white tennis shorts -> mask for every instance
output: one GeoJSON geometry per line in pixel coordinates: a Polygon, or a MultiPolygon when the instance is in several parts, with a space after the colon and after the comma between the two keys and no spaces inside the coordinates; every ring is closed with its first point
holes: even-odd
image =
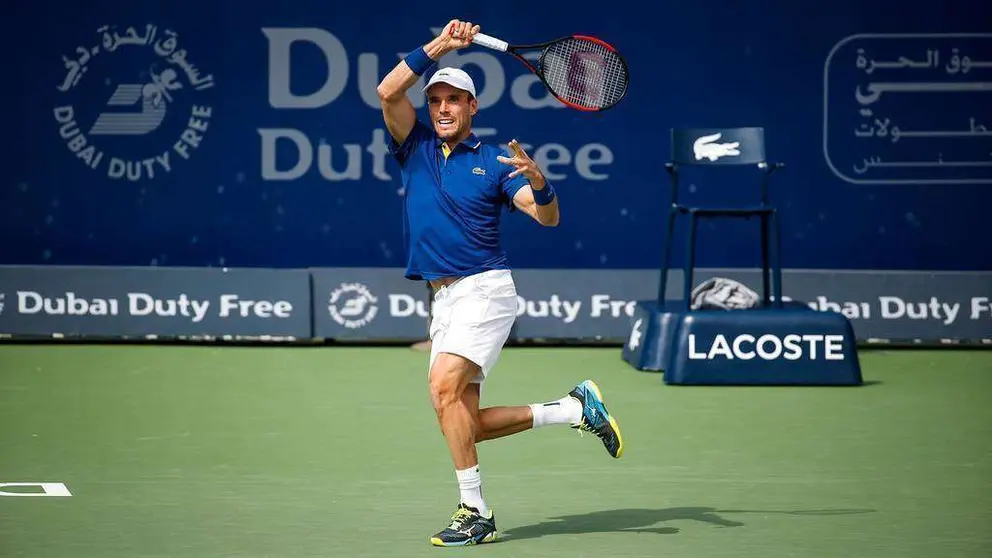
{"type": "Polygon", "coordinates": [[[452,284],[441,288],[435,292],[429,334],[432,342],[429,370],[440,353],[445,352],[460,355],[479,365],[482,371],[470,382],[481,384],[497,361],[503,346],[508,338],[517,313],[518,305],[514,280],[509,270],[491,270],[463,278],[452,284]]]}

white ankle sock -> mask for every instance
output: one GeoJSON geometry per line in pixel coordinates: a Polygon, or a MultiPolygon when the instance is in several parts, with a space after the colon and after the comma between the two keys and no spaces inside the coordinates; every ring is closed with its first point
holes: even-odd
{"type": "Polygon", "coordinates": [[[459,485],[461,502],[471,507],[478,509],[480,514],[485,517],[488,513],[488,509],[482,495],[481,485],[482,485],[480,470],[478,465],[462,470],[456,470],[456,475],[459,485]]]}
{"type": "Polygon", "coordinates": [[[533,404],[530,405],[533,415],[533,427],[536,428],[547,425],[577,423],[581,420],[582,412],[582,405],[575,399],[569,396],[565,396],[559,400],[545,403],[533,404]]]}

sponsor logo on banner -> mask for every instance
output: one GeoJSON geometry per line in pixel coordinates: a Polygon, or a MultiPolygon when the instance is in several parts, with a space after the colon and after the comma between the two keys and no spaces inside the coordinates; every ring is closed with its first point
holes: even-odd
{"type": "Polygon", "coordinates": [[[214,78],[194,63],[195,57],[183,47],[175,31],[149,24],[137,27],[100,26],[91,44],[84,43],[63,54],[62,59],[66,72],[62,82],[55,87],[61,95],[53,113],[60,136],[69,150],[89,168],[110,178],[134,182],[150,180],[169,172],[199,148],[209,127],[213,111],[201,92],[215,86],[214,78]],[[174,131],[170,134],[160,129],[169,122],[174,131]]]}
{"type": "MultiPolygon", "coordinates": [[[[587,301],[552,294],[543,298],[527,298],[521,295],[517,296],[517,316],[522,317],[559,320],[567,325],[585,317],[596,318],[625,318],[633,316],[636,300],[615,299],[605,294],[592,294],[587,301]]],[[[379,299],[362,283],[343,282],[329,294],[327,309],[334,321],[345,327],[355,329],[367,326],[377,316],[379,299]]],[[[389,318],[428,318],[430,314],[429,305],[425,299],[408,293],[387,293],[389,318]]]]}
{"type": "Polygon", "coordinates": [[[4,310],[5,295],[4,293],[0,293],[0,315],[2,315],[4,310]]]}
{"type": "MultiPolygon", "coordinates": [[[[960,302],[948,302],[932,297],[924,301],[915,301],[896,296],[878,296],[877,301],[877,317],[886,320],[935,320],[940,322],[944,325],[951,325],[958,319],[962,306],[960,302]]],[[[814,310],[839,312],[849,319],[873,319],[875,309],[871,303],[865,302],[847,301],[837,302],[829,300],[826,296],[818,295],[807,305],[814,310]]],[[[975,309],[989,299],[982,297],[973,297],[971,301],[972,314],[971,319],[976,319],[975,309]]]]}
{"type": "MultiPolygon", "coordinates": [[[[614,299],[604,294],[594,294],[589,297],[588,303],[580,299],[571,299],[554,293],[545,298],[527,298],[521,295],[517,296],[517,317],[556,319],[566,324],[570,324],[587,316],[593,318],[624,318],[632,316],[636,301],[614,299]],[[586,315],[582,313],[586,307],[586,315]]],[[[401,293],[389,293],[389,317],[414,317],[429,318],[429,308],[425,301],[418,299],[413,295],[401,293]]]]}
{"type": "Polygon", "coordinates": [[[219,318],[272,318],[283,319],[292,317],[293,307],[289,301],[281,300],[274,301],[245,299],[233,294],[222,294],[215,300],[193,298],[184,293],[172,298],[164,298],[141,292],[128,292],[123,298],[109,297],[86,297],[71,291],[52,296],[34,291],[16,291],[16,312],[21,315],[82,316],[127,316],[182,317],[194,323],[202,322],[212,310],[219,318]]]}
{"type": "Polygon", "coordinates": [[[378,311],[378,300],[365,285],[358,283],[341,283],[341,285],[332,291],[328,303],[328,311],[333,320],[343,326],[350,329],[362,328],[370,323],[375,317],[378,311]]]}
{"type": "Polygon", "coordinates": [[[844,335],[805,334],[790,334],[782,336],[771,334],[757,336],[749,334],[740,334],[729,339],[723,334],[716,335],[711,344],[707,346],[699,341],[695,334],[689,334],[689,359],[694,360],[713,360],[728,359],[751,360],[755,358],[768,361],[781,359],[790,360],[844,360],[843,345],[844,335]]]}

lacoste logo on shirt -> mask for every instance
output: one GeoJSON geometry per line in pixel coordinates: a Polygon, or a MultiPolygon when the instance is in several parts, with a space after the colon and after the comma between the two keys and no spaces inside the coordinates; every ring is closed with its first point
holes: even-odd
{"type": "Polygon", "coordinates": [[[473,174],[480,175],[485,175],[486,173],[485,169],[484,169],[480,167],[474,167],[472,170],[473,174]]]}

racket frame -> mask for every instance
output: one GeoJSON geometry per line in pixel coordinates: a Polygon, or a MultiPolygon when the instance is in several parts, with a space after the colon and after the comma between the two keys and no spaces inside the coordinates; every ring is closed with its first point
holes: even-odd
{"type": "MultiPolygon", "coordinates": [[[[554,97],[568,107],[585,112],[599,112],[607,110],[617,105],[626,95],[629,83],[629,72],[626,60],[612,45],[594,36],[575,34],[560,37],[540,43],[514,45],[492,36],[477,32],[473,37],[473,43],[485,47],[510,54],[519,60],[536,76],[554,97]],[[559,96],[547,81],[539,67],[543,69],[544,59],[550,46],[569,39],[574,39],[594,42],[611,52],[616,56],[622,67],[626,82],[623,93],[613,102],[603,107],[587,107],[570,102],[559,96]],[[536,66],[522,56],[521,52],[541,50],[536,66]]],[[[454,28],[450,31],[453,35],[454,28]]]]}

